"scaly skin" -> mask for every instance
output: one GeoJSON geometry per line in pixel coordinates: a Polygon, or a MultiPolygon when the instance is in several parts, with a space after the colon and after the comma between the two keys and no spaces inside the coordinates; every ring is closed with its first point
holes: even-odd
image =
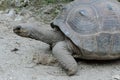
{"type": "Polygon", "coordinates": [[[78,55],[78,58],[86,59],[103,60],[120,59],[120,51],[119,49],[120,45],[119,39],[120,41],[120,35],[119,30],[120,32],[120,25],[119,27],[120,21],[120,5],[119,7],[120,3],[115,0],[75,0],[62,9],[61,13],[57,16],[53,22],[52,27],[59,27],[59,29],[53,29],[40,27],[36,25],[32,24],[21,24],[17,26],[14,28],[14,32],[20,36],[25,37],[30,37],[30,38],[42,41],[51,45],[53,54],[57,59],[68,74],[68,75],[72,75],[76,73],[77,71],[77,64],[74,58],[73,57],[74,55],[78,55]],[[69,40],[66,36],[70,38],[72,40],[69,40]],[[64,33],[64,34],[61,32],[62,30],[64,33]],[[73,40],[73,44],[72,42],[73,40]]]}
{"type": "Polygon", "coordinates": [[[22,24],[17,25],[19,26],[14,27],[13,31],[20,36],[24,37],[28,37],[34,39],[42,41],[51,45],[52,44],[56,43],[56,42],[64,40],[64,38],[63,34],[59,31],[55,29],[53,29],[49,27],[40,27],[39,25],[32,23],[34,24],[29,23],[26,23],[22,24]]]}
{"type": "Polygon", "coordinates": [[[52,49],[53,47],[52,51],[53,55],[57,58],[58,62],[60,62],[61,66],[65,69],[67,74],[70,75],[74,75],[77,71],[77,64],[75,60],[72,55],[72,53],[75,51],[73,50],[77,51],[73,44],[67,39],[65,37],[62,32],[58,29],[53,29],[49,27],[50,28],[45,27],[41,27],[36,24],[24,23],[26,24],[20,24],[13,29],[14,33],[15,33],[20,36],[25,37],[26,37],[42,41],[51,45],[52,45],[52,49]]]}

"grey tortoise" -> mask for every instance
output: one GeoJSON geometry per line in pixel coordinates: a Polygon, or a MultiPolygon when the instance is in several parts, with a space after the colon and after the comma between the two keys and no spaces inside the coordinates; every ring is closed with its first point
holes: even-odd
{"type": "Polygon", "coordinates": [[[64,7],[63,8],[60,14],[55,18],[51,24],[52,29],[49,29],[45,27],[37,27],[34,25],[27,23],[16,26],[13,30],[16,34],[23,37],[27,37],[38,40],[42,41],[51,45],[53,55],[57,58],[58,61],[61,65],[64,70],[65,68],[66,73],[69,75],[74,75],[78,71],[78,67],[77,63],[75,59],[76,57],[81,59],[94,60],[107,60],[120,59],[120,3],[115,0],[75,0],[68,4],[64,7]]]}

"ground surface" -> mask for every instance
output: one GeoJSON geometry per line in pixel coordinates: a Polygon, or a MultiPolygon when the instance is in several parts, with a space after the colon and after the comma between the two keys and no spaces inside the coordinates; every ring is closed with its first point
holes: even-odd
{"type": "MultiPolygon", "coordinates": [[[[0,80],[120,80],[120,60],[105,62],[101,62],[83,61],[83,60],[78,62],[79,66],[78,70],[79,70],[77,74],[73,76],[70,77],[66,75],[64,71],[58,66],[52,65],[54,66],[40,65],[36,65],[34,61],[33,63],[33,58],[35,54],[42,54],[47,53],[46,50],[48,50],[49,47],[50,46],[45,43],[31,39],[27,38],[20,37],[14,34],[12,30],[14,25],[15,25],[22,22],[36,22],[29,14],[25,14],[24,16],[13,15],[14,11],[11,10],[11,12],[5,11],[7,12],[4,12],[0,11],[0,80]]],[[[40,25],[44,27],[49,26],[42,23],[39,23],[40,25]]]]}

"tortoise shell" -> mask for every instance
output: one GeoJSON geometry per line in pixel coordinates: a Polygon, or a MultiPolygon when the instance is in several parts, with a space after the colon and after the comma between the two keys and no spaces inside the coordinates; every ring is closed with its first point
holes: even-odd
{"type": "Polygon", "coordinates": [[[116,55],[120,54],[120,6],[119,2],[118,2],[114,0],[76,0],[68,4],[62,9],[61,13],[57,16],[53,22],[53,25],[59,27],[60,29],[84,54],[83,55],[94,53],[96,53],[99,55],[110,55],[108,54],[116,55]]]}

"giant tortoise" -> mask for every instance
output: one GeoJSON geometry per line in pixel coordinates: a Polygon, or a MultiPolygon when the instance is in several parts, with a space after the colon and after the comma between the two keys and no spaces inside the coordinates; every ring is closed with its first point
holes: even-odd
{"type": "Polygon", "coordinates": [[[35,39],[40,40],[51,45],[53,54],[61,65],[63,69],[65,69],[67,74],[69,75],[73,75],[78,71],[77,64],[77,63],[74,57],[81,58],[79,59],[96,60],[106,60],[119,59],[120,57],[120,3],[114,0],[75,0],[68,4],[64,7],[63,8],[60,14],[55,18],[51,24],[51,28],[52,26],[53,30],[46,29],[42,27],[37,27],[31,24],[25,23],[27,24],[21,24],[15,27],[13,30],[16,34],[21,36],[24,37],[29,37],[35,39]]]}

